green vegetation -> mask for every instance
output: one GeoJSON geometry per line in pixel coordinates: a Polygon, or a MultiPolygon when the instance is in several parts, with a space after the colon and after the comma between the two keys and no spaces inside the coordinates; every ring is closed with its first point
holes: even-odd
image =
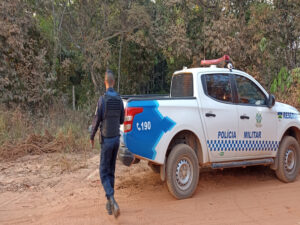
{"type": "Polygon", "coordinates": [[[199,66],[200,59],[216,58],[226,54],[230,55],[236,68],[246,71],[257,79],[280,100],[300,108],[299,56],[300,48],[300,0],[283,1],[255,0],[193,0],[189,1],[177,0],[132,0],[128,1],[122,0],[106,1],[88,0],[0,0],[0,108],[0,145],[22,143],[31,134],[45,136],[48,131],[53,140],[67,138],[68,147],[60,145],[69,152],[77,148],[84,149],[88,140],[87,135],[81,135],[86,130],[95,109],[97,99],[104,91],[103,79],[105,70],[109,68],[113,70],[117,78],[116,88],[122,94],[168,93],[172,73],[184,66],[193,67],[199,66]],[[53,118],[48,112],[59,106],[60,110],[53,118]]]}
{"type": "Polygon", "coordinates": [[[290,73],[286,67],[282,67],[280,71],[277,76],[274,80],[272,84],[270,89],[271,93],[275,93],[279,100],[284,101],[282,102],[287,102],[298,108],[300,108],[300,68],[298,68],[292,69],[290,73]]]}
{"type": "Polygon", "coordinates": [[[171,74],[184,66],[199,66],[200,59],[219,57],[228,53],[235,63],[235,67],[247,71],[273,92],[284,90],[292,85],[290,75],[292,70],[299,67],[300,4],[298,0],[283,1],[253,0],[242,1],[234,0],[218,0],[214,1],[200,0],[184,1],[178,0],[172,1],[158,0],[154,1],[124,0],[107,1],[61,0],[3,0],[0,4],[0,92],[0,102],[13,109],[17,106],[33,112],[40,111],[56,101],[63,101],[67,106],[72,106],[73,86],[75,91],[75,108],[83,109],[90,114],[93,112],[96,99],[104,91],[103,78],[106,68],[111,68],[117,76],[120,68],[120,78],[116,85],[121,94],[167,93],[169,88],[171,74]]]}

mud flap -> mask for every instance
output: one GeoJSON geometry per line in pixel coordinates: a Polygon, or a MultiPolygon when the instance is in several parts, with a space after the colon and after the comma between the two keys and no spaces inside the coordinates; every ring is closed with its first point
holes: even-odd
{"type": "Polygon", "coordinates": [[[277,154],[275,158],[274,157],[274,162],[275,163],[271,164],[270,169],[275,170],[277,170],[278,166],[278,157],[277,154]]]}
{"type": "Polygon", "coordinates": [[[166,162],[164,162],[164,164],[160,166],[160,177],[163,182],[166,180],[166,166],[165,168],[166,162]]]}
{"type": "Polygon", "coordinates": [[[130,166],[134,163],[135,159],[134,155],[126,148],[124,147],[120,147],[118,153],[118,158],[124,165],[129,167],[130,166]]]}

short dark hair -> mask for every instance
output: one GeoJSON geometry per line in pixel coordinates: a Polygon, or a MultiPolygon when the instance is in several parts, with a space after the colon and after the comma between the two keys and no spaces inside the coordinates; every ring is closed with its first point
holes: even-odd
{"type": "Polygon", "coordinates": [[[115,80],[113,72],[109,69],[107,69],[105,75],[105,81],[107,81],[110,87],[111,86],[113,85],[115,80]]]}

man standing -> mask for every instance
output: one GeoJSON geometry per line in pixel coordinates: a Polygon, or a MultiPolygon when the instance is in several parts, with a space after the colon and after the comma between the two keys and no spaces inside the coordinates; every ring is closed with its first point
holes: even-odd
{"type": "Polygon", "coordinates": [[[120,213],[120,210],[118,205],[114,198],[115,169],[117,153],[119,148],[120,138],[120,124],[123,124],[124,120],[124,108],[123,103],[118,93],[114,91],[113,87],[115,82],[114,76],[111,70],[107,70],[105,74],[105,79],[106,93],[102,96],[99,99],[94,119],[92,132],[90,138],[92,146],[94,147],[94,138],[100,124],[100,140],[101,146],[100,161],[100,165],[99,170],[100,174],[101,182],[106,193],[107,200],[106,207],[108,214],[110,215],[114,214],[115,217],[118,217],[120,213]]]}

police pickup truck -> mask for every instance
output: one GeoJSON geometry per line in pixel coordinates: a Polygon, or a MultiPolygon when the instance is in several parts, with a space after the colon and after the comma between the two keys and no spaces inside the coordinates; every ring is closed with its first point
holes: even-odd
{"type": "Polygon", "coordinates": [[[121,147],[119,153],[119,159],[125,156],[124,152],[129,150],[135,158],[147,160],[151,166],[159,171],[162,181],[166,180],[169,191],[177,199],[187,198],[193,195],[197,187],[201,168],[208,167],[215,169],[261,165],[269,166],[275,171],[278,178],[284,182],[291,182],[295,180],[299,172],[300,160],[300,113],[292,106],[274,101],[274,96],[270,94],[252,77],[246,73],[232,68],[232,64],[229,61],[229,55],[216,60],[205,60],[200,63],[208,67],[193,68],[176,71],[172,76],[170,96],[127,96],[123,98],[125,110],[125,121],[121,129],[121,147]],[[217,68],[215,64],[219,63],[225,60],[226,68],[217,68]]]}

